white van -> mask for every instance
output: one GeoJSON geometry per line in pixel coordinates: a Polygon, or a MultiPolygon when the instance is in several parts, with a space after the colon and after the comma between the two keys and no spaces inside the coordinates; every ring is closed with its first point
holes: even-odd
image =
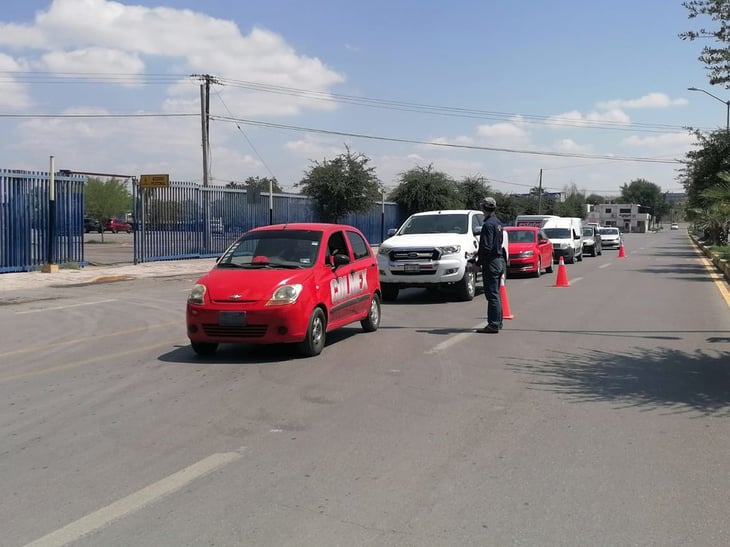
{"type": "Polygon", "coordinates": [[[514,226],[524,226],[541,228],[547,220],[551,219],[560,218],[560,217],[555,215],[529,214],[522,215],[518,215],[515,219],[514,226]]]}
{"type": "Polygon", "coordinates": [[[583,260],[583,234],[582,219],[575,217],[560,217],[556,218],[548,219],[543,226],[543,230],[553,244],[553,257],[555,262],[558,262],[560,257],[563,256],[566,263],[572,263],[583,260]]]}

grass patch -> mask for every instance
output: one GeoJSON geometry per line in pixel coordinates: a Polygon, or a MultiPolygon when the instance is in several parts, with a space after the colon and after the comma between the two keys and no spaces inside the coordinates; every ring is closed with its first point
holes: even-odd
{"type": "Polygon", "coordinates": [[[718,255],[722,259],[730,261],[730,246],[710,246],[711,253],[718,255]]]}

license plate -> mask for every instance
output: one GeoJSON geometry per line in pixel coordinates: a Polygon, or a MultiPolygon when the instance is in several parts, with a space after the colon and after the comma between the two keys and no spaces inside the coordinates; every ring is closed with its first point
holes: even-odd
{"type": "Polygon", "coordinates": [[[404,271],[409,272],[415,272],[420,271],[420,265],[418,264],[405,264],[404,267],[404,271]]]}
{"type": "Polygon", "coordinates": [[[246,326],[246,312],[221,311],[223,312],[219,312],[219,325],[224,326],[246,326]]]}

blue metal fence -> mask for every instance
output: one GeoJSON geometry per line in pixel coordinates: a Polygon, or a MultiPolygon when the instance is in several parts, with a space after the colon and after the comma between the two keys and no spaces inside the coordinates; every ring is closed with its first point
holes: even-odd
{"type": "Polygon", "coordinates": [[[61,265],[72,263],[82,265],[84,261],[83,244],[83,190],[86,178],[78,175],[64,176],[54,175],[55,199],[55,236],[51,239],[49,203],[50,173],[0,169],[0,272],[29,271],[37,269],[49,262],[61,265]]]}
{"type": "MultiPolygon", "coordinates": [[[[252,228],[273,223],[302,222],[316,222],[320,220],[313,200],[309,197],[295,194],[273,194],[253,192],[238,189],[217,187],[203,187],[195,183],[181,182],[171,182],[168,188],[144,188],[134,187],[134,263],[218,256],[239,236],[252,228]]],[[[352,225],[360,229],[371,243],[380,243],[387,229],[399,226],[405,218],[398,204],[387,202],[374,204],[372,210],[365,214],[353,214],[341,219],[343,223],[352,225]]]]}

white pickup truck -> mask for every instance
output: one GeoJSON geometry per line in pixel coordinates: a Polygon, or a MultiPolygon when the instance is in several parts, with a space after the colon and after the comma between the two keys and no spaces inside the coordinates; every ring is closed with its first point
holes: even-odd
{"type": "MultiPolygon", "coordinates": [[[[377,255],[383,300],[388,301],[396,300],[400,289],[415,287],[443,289],[454,293],[459,300],[470,301],[475,297],[477,279],[482,277],[477,268],[471,267],[476,255],[484,214],[477,210],[442,210],[423,212],[412,215],[397,229],[388,230],[388,238],[379,246],[377,255]]],[[[504,231],[503,245],[506,261],[509,257],[507,231],[504,231]]]]}

